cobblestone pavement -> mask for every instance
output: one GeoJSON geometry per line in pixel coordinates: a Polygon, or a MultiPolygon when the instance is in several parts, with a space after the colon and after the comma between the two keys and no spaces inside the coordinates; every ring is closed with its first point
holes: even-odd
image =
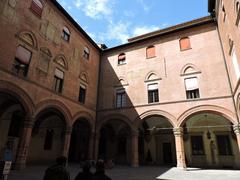
{"type": "MultiPolygon", "coordinates": [[[[176,168],[158,167],[142,167],[138,168],[124,167],[119,166],[105,172],[114,180],[154,180],[158,179],[167,180],[215,180],[213,179],[222,180],[240,180],[240,170],[209,170],[193,168],[189,168],[185,171],[176,168]]],[[[8,179],[9,180],[42,180],[43,176],[46,166],[33,166],[21,171],[12,171],[8,179]]],[[[71,180],[73,180],[79,170],[77,165],[71,165],[69,169],[71,174],[71,180]]]]}

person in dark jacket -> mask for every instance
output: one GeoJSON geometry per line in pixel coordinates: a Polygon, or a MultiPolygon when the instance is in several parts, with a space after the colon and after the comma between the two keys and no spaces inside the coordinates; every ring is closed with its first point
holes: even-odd
{"type": "Polygon", "coordinates": [[[82,172],[79,172],[75,179],[76,180],[92,180],[93,176],[92,172],[90,170],[91,166],[89,162],[86,161],[83,166],[82,168],[82,172]]]}
{"type": "Polygon", "coordinates": [[[105,169],[103,160],[98,160],[98,162],[96,164],[96,171],[93,177],[93,180],[111,180],[111,178],[106,175],[105,174],[105,169]]]}
{"type": "Polygon", "coordinates": [[[67,172],[66,166],[67,158],[65,157],[60,157],[56,159],[56,164],[53,165],[46,169],[45,174],[43,180],[70,180],[70,176],[68,170],[67,172]]]}

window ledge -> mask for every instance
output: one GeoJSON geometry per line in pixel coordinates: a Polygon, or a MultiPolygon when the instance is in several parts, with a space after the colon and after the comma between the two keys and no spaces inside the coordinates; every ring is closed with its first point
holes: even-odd
{"type": "Polygon", "coordinates": [[[186,49],[180,49],[180,52],[185,52],[183,51],[191,50],[193,48],[188,48],[186,49]]]}
{"type": "Polygon", "coordinates": [[[123,64],[118,64],[118,66],[126,65],[128,63],[121,63],[123,64]]]}
{"type": "Polygon", "coordinates": [[[154,56],[150,57],[146,57],[146,59],[152,59],[157,57],[158,56],[154,56]]]}

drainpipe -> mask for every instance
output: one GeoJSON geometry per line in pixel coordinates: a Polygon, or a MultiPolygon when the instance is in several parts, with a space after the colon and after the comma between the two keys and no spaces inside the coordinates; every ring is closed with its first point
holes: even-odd
{"type": "Polygon", "coordinates": [[[217,22],[217,20],[215,19],[217,31],[219,40],[220,40],[220,42],[222,53],[224,59],[224,63],[227,74],[227,76],[230,88],[232,99],[234,106],[235,111],[237,119],[238,124],[239,123],[239,119],[237,111],[236,103],[234,97],[232,85],[230,78],[229,71],[227,67],[226,59],[226,55],[224,51],[223,44],[221,39],[219,30],[217,22]]]}

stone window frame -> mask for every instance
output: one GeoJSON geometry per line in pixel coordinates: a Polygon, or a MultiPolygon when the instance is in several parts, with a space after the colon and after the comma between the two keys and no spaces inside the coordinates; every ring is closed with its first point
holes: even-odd
{"type": "Polygon", "coordinates": [[[126,54],[125,53],[121,53],[118,55],[118,59],[117,64],[119,66],[127,64],[126,61],[126,54]]]}
{"type": "Polygon", "coordinates": [[[40,18],[41,18],[43,12],[44,6],[44,5],[43,1],[39,0],[32,0],[31,3],[31,5],[29,9],[31,10],[33,14],[40,18]]]}
{"type": "Polygon", "coordinates": [[[65,42],[70,42],[71,32],[67,26],[64,26],[62,30],[62,34],[61,37],[65,42]]]}

